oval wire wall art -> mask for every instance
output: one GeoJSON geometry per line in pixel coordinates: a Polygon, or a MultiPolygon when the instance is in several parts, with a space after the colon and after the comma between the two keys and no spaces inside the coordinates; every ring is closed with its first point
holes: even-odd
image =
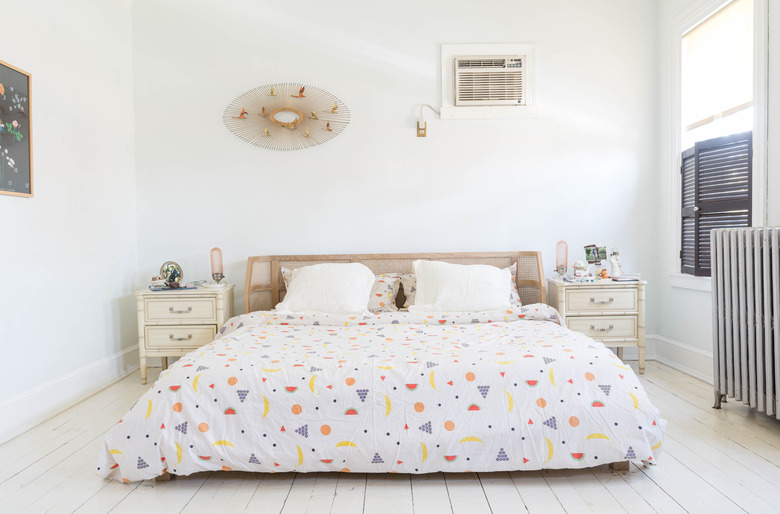
{"type": "Polygon", "coordinates": [[[325,143],[343,131],[349,123],[350,114],[345,104],[332,94],[318,88],[298,83],[276,83],[258,87],[245,93],[234,100],[227,108],[223,116],[224,123],[230,131],[243,140],[259,147],[285,151],[301,149],[325,143]]]}

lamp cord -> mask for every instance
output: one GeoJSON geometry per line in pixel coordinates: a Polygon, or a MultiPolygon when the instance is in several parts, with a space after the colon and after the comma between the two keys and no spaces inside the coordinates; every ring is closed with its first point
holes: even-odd
{"type": "Polygon", "coordinates": [[[441,114],[439,110],[436,109],[432,106],[428,104],[421,104],[420,109],[420,119],[423,119],[423,114],[422,114],[424,106],[425,107],[427,107],[437,114],[439,115],[441,114]]]}

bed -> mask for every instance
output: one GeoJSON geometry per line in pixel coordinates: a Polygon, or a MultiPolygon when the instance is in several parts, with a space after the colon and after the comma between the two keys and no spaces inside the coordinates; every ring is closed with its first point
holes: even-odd
{"type": "MultiPolygon", "coordinates": [[[[633,372],[602,344],[559,325],[556,311],[545,304],[544,276],[539,252],[460,253],[249,257],[245,287],[245,314],[229,319],[214,341],[173,363],[106,436],[98,460],[97,475],[126,482],[213,470],[235,470],[261,472],[339,472],[413,473],[526,470],[588,467],[635,460],[654,465],[662,448],[664,423],[633,372]],[[296,268],[322,262],[360,262],[376,273],[410,273],[416,259],[506,267],[516,263],[516,285],[524,305],[486,312],[384,312],[373,315],[306,314],[277,313],[271,310],[286,295],[281,267],[296,268]]],[[[403,291],[397,297],[398,306],[404,303],[403,291]]]]}

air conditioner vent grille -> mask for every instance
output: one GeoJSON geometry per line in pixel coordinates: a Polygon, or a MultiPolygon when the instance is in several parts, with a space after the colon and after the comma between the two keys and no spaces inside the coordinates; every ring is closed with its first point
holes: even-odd
{"type": "Polygon", "coordinates": [[[479,106],[501,105],[512,106],[525,105],[525,75],[523,67],[525,56],[471,56],[455,57],[455,106],[479,106]]]}
{"type": "Polygon", "coordinates": [[[523,79],[522,72],[506,73],[500,75],[485,73],[473,73],[460,79],[457,98],[458,102],[467,101],[505,101],[510,100],[515,104],[523,100],[523,79]]]}

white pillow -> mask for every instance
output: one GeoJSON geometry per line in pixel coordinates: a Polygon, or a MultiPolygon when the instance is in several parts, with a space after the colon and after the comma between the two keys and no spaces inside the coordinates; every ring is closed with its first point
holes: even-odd
{"type": "MultiPolygon", "coordinates": [[[[416,289],[416,278],[414,274],[406,274],[400,276],[400,281],[403,287],[405,299],[403,308],[407,309],[415,303],[416,289]]],[[[511,305],[519,307],[523,305],[520,296],[516,281],[516,277],[517,263],[515,262],[511,266],[502,269],[510,271],[510,289],[509,300],[511,305]]],[[[283,273],[286,268],[282,268],[283,273]]]]}
{"type": "Polygon", "coordinates": [[[410,312],[433,311],[482,311],[510,307],[509,298],[511,282],[511,273],[509,269],[501,269],[487,265],[460,265],[434,261],[419,260],[414,262],[414,268],[417,281],[415,303],[409,307],[410,312]]]}
{"type": "Polygon", "coordinates": [[[370,294],[375,280],[373,272],[361,263],[324,263],[297,268],[293,271],[288,290],[283,301],[276,306],[278,312],[316,312],[340,314],[354,314],[366,312],[370,294]]]}
{"type": "MultiPolygon", "coordinates": [[[[372,289],[367,309],[372,313],[397,311],[396,298],[400,288],[400,277],[396,274],[380,274],[375,276],[375,280],[372,289]]],[[[289,290],[291,280],[292,280],[293,269],[281,265],[280,269],[285,285],[285,289],[289,290]]]]}

